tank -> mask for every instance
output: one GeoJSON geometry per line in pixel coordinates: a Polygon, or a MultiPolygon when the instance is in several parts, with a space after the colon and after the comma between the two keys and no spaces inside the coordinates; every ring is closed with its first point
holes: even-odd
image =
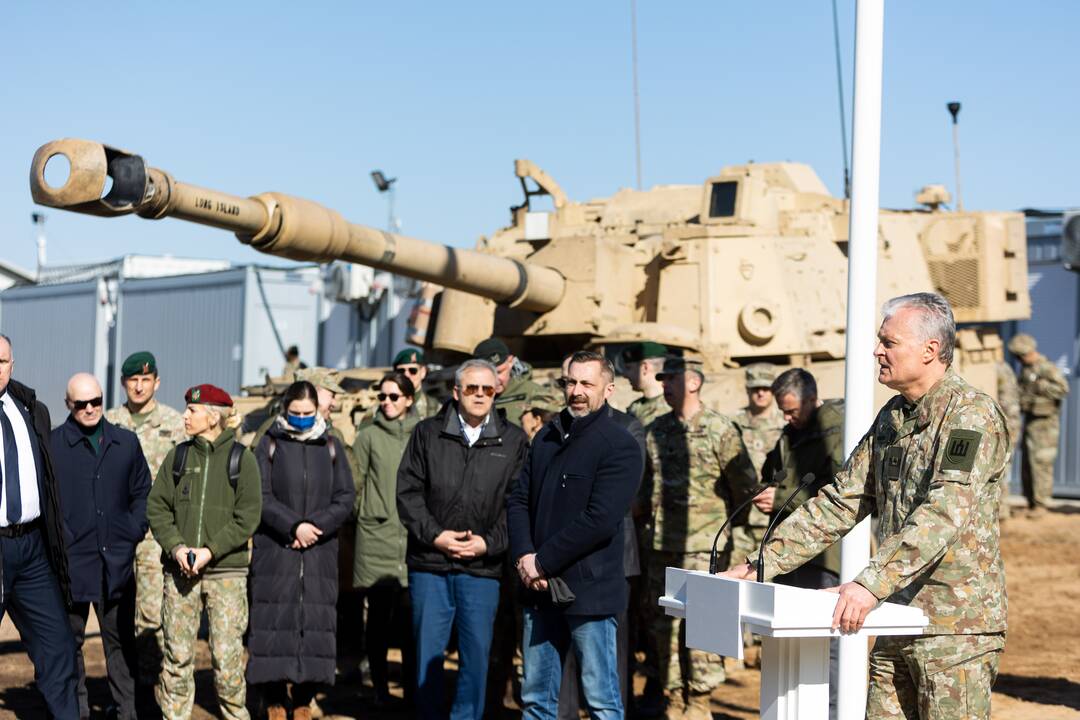
{"type": "MultiPolygon", "coordinates": [[[[573,202],[547,173],[527,160],[515,160],[514,173],[523,190],[523,203],[511,208],[509,225],[479,240],[474,250],[453,248],[353,223],[313,201],[274,192],[243,198],[181,182],[130,152],[86,140],[64,139],[42,145],[34,156],[30,176],[32,198],[41,205],[101,216],[136,214],[147,219],[178,218],[231,231],[240,241],[270,255],[304,261],[359,263],[437,285],[443,289],[428,300],[427,350],[447,364],[455,361],[490,334],[504,338],[515,353],[541,367],[556,367],[564,353],[586,346],[604,347],[614,359],[626,343],[648,338],[704,360],[711,379],[710,404],[728,410],[745,401],[737,367],[760,361],[809,367],[818,376],[825,397],[841,393],[845,340],[848,204],[831,195],[811,167],[796,163],[752,163],[728,166],[699,185],[661,185],[645,191],[623,189],[608,198],[573,202]],[[44,182],[44,165],[57,154],[67,157],[71,168],[66,184],[56,189],[44,182]]],[[[961,371],[978,386],[994,390],[993,360],[1002,353],[996,324],[1029,317],[1024,216],[1015,212],[958,212],[947,210],[948,194],[941,186],[928,186],[918,195],[919,208],[880,212],[878,302],[902,293],[934,290],[951,300],[960,327],[957,358],[961,371]]]]}

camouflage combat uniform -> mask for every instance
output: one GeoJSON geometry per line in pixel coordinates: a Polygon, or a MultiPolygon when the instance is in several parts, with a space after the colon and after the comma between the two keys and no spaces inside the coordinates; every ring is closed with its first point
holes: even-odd
{"type": "MultiPolygon", "coordinates": [[[[163,636],[161,626],[164,579],[161,558],[161,549],[148,529],[145,539],[137,545],[135,557],[136,607],[134,619],[138,660],[139,681],[146,686],[157,683],[160,673],[163,648],[163,636]]],[[[105,416],[110,423],[134,432],[137,436],[151,472],[156,474],[169,451],[178,443],[186,439],[182,415],[178,411],[157,401],[154,407],[142,422],[137,425],[126,405],[110,409],[105,416]]]]}
{"type": "MultiPolygon", "coordinates": [[[[664,592],[665,567],[707,570],[714,534],[727,518],[730,505],[743,501],[757,481],[755,471],[737,428],[728,418],[708,408],[704,408],[686,424],[671,411],[655,420],[647,431],[647,469],[642,491],[655,514],[648,575],[651,604],[650,636],[656,644],[657,667],[645,670],[655,674],[669,691],[685,689],[693,694],[705,694],[725,681],[722,659],[718,655],[686,648],[684,623],[675,623],[655,602],[664,592]]],[[[718,545],[722,557],[721,567],[726,567],[731,541],[729,533],[718,545]]]]}
{"type": "Polygon", "coordinates": [[[215,686],[222,715],[227,720],[250,720],[246,705],[245,663],[243,638],[248,622],[247,574],[250,560],[249,541],[260,521],[262,504],[262,486],[255,456],[245,448],[235,489],[228,477],[228,455],[236,437],[232,430],[226,430],[212,442],[196,437],[189,449],[181,478],[175,480],[172,471],[173,452],[168,454],[155,479],[147,503],[147,516],[155,538],[164,550],[167,573],[162,616],[165,645],[161,680],[154,690],[164,720],[185,720],[191,716],[195,691],[194,673],[196,642],[202,609],[206,608],[210,626],[210,645],[215,686]],[[213,553],[210,562],[197,577],[184,577],[172,555],[182,544],[194,549],[205,547],[213,553]]]}
{"type": "Polygon", "coordinates": [[[662,393],[652,398],[648,398],[643,396],[636,399],[629,405],[626,412],[636,418],[646,429],[656,419],[661,416],[670,412],[671,409],[662,393]]]}
{"type": "Polygon", "coordinates": [[[1019,375],[1020,406],[1024,416],[1023,462],[1022,467],[1024,491],[1030,508],[1045,508],[1050,502],[1053,490],[1054,468],[1057,455],[1060,429],[1060,403],[1068,392],[1068,384],[1061,370],[1041,354],[1033,364],[1022,366],[1019,375]]]}
{"type": "MultiPolygon", "coordinates": [[[[757,416],[752,415],[748,408],[743,408],[731,418],[739,428],[742,438],[755,469],[764,483],[772,479],[761,475],[766,456],[775,446],[786,424],[782,413],[773,403],[767,411],[757,416]]],[[[737,563],[750,554],[755,553],[768,526],[769,516],[751,504],[746,522],[733,529],[733,551],[732,556],[737,563]]]]}
{"type": "Polygon", "coordinates": [[[521,417],[527,409],[537,404],[561,407],[565,405],[564,399],[558,397],[550,390],[538,384],[531,379],[531,369],[521,374],[510,378],[502,393],[497,396],[494,404],[495,408],[504,410],[508,421],[519,427],[521,426],[521,417]]]}
{"type": "MultiPolygon", "coordinates": [[[[1021,437],[1022,423],[1022,417],[1020,407],[1020,392],[1015,373],[1009,365],[1003,361],[998,361],[996,365],[997,381],[997,401],[1005,416],[1010,440],[1009,447],[1011,457],[1014,453],[1021,437]]],[[[1010,510],[1008,499],[1010,492],[1008,476],[1000,483],[1002,495],[999,516],[1000,520],[1010,518],[1010,510]]]]}
{"type": "Polygon", "coordinates": [[[1005,638],[1007,605],[1003,562],[999,549],[998,484],[1005,479],[1008,451],[1005,417],[993,401],[950,370],[915,404],[897,395],[883,407],[835,480],[783,522],[762,554],[767,578],[792,570],[810,560],[871,513],[878,513],[878,551],[855,580],[880,600],[919,607],[930,620],[923,637],[879,637],[871,654],[867,718],[989,718],[990,691],[1005,638]]]}

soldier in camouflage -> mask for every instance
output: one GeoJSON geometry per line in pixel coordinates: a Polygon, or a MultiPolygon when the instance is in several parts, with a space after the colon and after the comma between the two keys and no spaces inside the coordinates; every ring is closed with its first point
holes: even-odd
{"type": "Polygon", "coordinates": [[[500,388],[495,401],[495,409],[504,411],[509,422],[521,428],[521,416],[527,409],[536,405],[555,406],[562,407],[563,401],[550,390],[538,384],[531,379],[531,369],[511,353],[504,342],[496,338],[490,338],[478,344],[473,353],[474,358],[486,360],[495,365],[498,373],[497,381],[500,388]]]}
{"type": "MultiPolygon", "coordinates": [[[[926,720],[990,717],[990,691],[1005,642],[1007,604],[1003,563],[999,547],[998,506],[1008,458],[1008,438],[1004,415],[992,399],[966,382],[951,366],[955,341],[955,324],[950,304],[937,294],[921,293],[891,299],[884,307],[876,352],[880,383],[901,393],[884,405],[834,481],[787,518],[761,553],[766,579],[791,571],[815,557],[871,513],[878,514],[878,550],[854,581],[840,585],[832,625],[847,634],[859,631],[867,614],[882,601],[919,607],[930,621],[922,637],[879,637],[870,656],[870,683],[866,713],[867,718],[919,718],[926,720]]],[[[752,578],[757,570],[749,561],[725,573],[727,577],[752,578]]]]}
{"type": "MultiPolygon", "coordinates": [[[[155,356],[148,351],[132,353],[121,365],[121,379],[127,398],[126,403],[107,412],[106,418],[110,423],[135,432],[152,474],[157,472],[169,451],[178,443],[186,439],[182,416],[176,410],[157,401],[156,395],[160,382],[155,356]]],[[[136,596],[135,626],[140,696],[157,682],[160,674],[163,648],[161,622],[164,582],[160,548],[149,529],[144,539],[137,545],[135,561],[136,596]]]]}
{"type": "MultiPolygon", "coordinates": [[[[654,421],[647,430],[647,469],[642,491],[654,513],[653,532],[648,574],[651,598],[662,597],[666,566],[707,571],[714,533],[724,523],[732,506],[746,499],[758,478],[737,427],[728,418],[703,406],[700,393],[704,378],[701,363],[669,357],[660,376],[671,411],[654,421]]],[[[657,659],[656,671],[668,694],[668,717],[704,720],[711,718],[709,694],[726,680],[721,656],[685,647],[685,628],[653,603],[650,627],[657,659]]],[[[731,534],[721,540],[722,565],[726,565],[731,548],[731,534]]]]}
{"type": "Polygon", "coordinates": [[[412,383],[415,390],[411,412],[415,413],[421,420],[436,415],[441,406],[437,400],[422,390],[423,383],[427,375],[427,369],[422,352],[413,348],[408,348],[399,352],[395,357],[392,363],[393,370],[405,373],[412,383]]]}
{"type": "Polygon", "coordinates": [[[662,371],[665,359],[668,353],[664,345],[648,341],[631,345],[622,352],[623,373],[630,383],[633,390],[640,392],[642,396],[633,401],[627,409],[627,413],[635,417],[646,428],[657,418],[669,412],[670,407],[664,398],[662,382],[655,377],[662,371]]]}
{"type": "MultiPolygon", "coordinates": [[[[997,401],[1005,416],[1009,435],[1010,458],[1014,454],[1021,437],[1022,423],[1022,416],[1020,408],[1020,393],[1016,376],[1012,368],[1002,360],[998,360],[995,365],[997,380],[997,401]]],[[[1001,484],[1002,495],[999,511],[999,520],[1007,520],[1010,516],[1010,506],[1008,500],[1010,493],[1008,477],[1001,484]]]]}
{"type": "Polygon", "coordinates": [[[1046,510],[1051,504],[1054,478],[1054,467],[1057,455],[1060,429],[1060,402],[1068,394],[1068,383],[1060,369],[1037,351],[1037,344],[1032,336],[1021,333],[1009,340],[1008,348],[1022,363],[1019,375],[1020,408],[1024,415],[1024,432],[1022,452],[1022,475],[1024,491],[1031,512],[1037,514],[1046,510]]]}
{"type": "MultiPolygon", "coordinates": [[[[745,367],[745,388],[749,404],[731,417],[739,428],[743,440],[755,468],[763,482],[770,482],[772,477],[761,474],[766,456],[776,444],[785,426],[784,416],[776,406],[771,386],[776,378],[776,367],[768,363],[757,363],[745,367]]],[[[769,521],[768,514],[751,505],[746,522],[733,529],[733,558],[740,558],[755,552],[763,537],[769,521]]]]}

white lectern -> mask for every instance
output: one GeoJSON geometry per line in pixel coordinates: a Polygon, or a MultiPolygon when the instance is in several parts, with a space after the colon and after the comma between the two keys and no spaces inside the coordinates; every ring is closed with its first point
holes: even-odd
{"type": "MultiPolygon", "coordinates": [[[[766,720],[828,720],[828,681],[829,639],[841,635],[831,630],[832,617],[838,597],[835,593],[774,584],[734,580],[702,572],[668,567],[666,571],[665,595],[658,600],[667,615],[686,619],[686,641],[688,646],[729,657],[743,658],[741,624],[746,623],[752,631],[762,636],[761,717],[766,720]]],[[[868,615],[863,627],[855,636],[919,635],[929,622],[921,609],[889,603],[883,603],[868,615]]]]}

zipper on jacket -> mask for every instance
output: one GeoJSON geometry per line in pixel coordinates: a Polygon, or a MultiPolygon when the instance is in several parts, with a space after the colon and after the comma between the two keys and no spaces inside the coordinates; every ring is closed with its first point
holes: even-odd
{"type": "Polygon", "coordinates": [[[208,448],[206,457],[204,461],[202,483],[200,495],[199,512],[197,522],[197,530],[195,546],[198,548],[202,547],[201,537],[203,522],[203,518],[205,503],[205,497],[208,473],[212,449],[212,445],[208,443],[208,448]]]}

